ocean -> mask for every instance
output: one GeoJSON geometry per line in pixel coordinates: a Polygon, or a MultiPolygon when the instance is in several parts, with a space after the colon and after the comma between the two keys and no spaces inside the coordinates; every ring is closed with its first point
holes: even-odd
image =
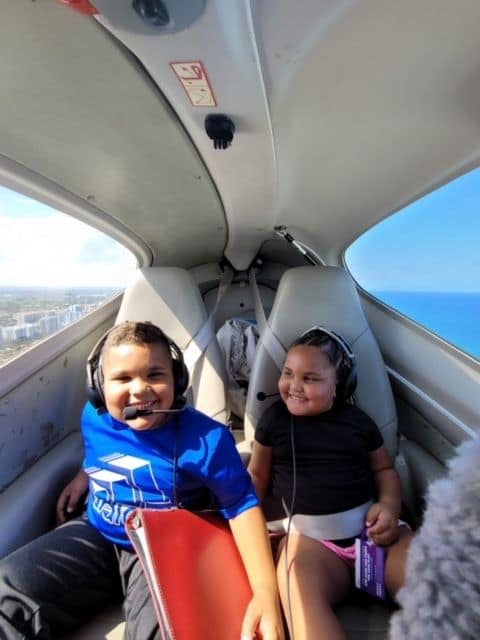
{"type": "Polygon", "coordinates": [[[470,293],[444,292],[375,291],[373,295],[443,338],[457,347],[480,360],[480,292],[470,293]]]}

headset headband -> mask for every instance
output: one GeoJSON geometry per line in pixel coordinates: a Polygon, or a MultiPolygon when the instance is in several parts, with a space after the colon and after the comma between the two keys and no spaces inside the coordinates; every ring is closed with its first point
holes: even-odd
{"type": "Polygon", "coordinates": [[[324,333],[329,337],[335,342],[340,344],[349,360],[353,363],[355,363],[356,358],[348,342],[339,334],[334,331],[327,328],[321,326],[315,325],[303,332],[299,338],[300,339],[307,335],[309,333],[314,331],[318,331],[324,333]]]}

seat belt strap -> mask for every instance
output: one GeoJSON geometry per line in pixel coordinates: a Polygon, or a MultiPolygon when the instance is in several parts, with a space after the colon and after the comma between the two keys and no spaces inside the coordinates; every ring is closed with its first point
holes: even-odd
{"type": "Polygon", "coordinates": [[[260,341],[265,348],[280,372],[283,368],[286,354],[286,349],[270,328],[266,317],[253,267],[249,273],[249,280],[255,309],[255,313],[260,336],[260,341]]]}
{"type": "Polygon", "coordinates": [[[370,500],[363,504],[345,511],[331,514],[319,515],[311,515],[295,514],[291,519],[287,517],[280,520],[271,521],[267,523],[268,529],[273,532],[281,532],[286,533],[288,530],[297,532],[308,537],[318,540],[334,540],[351,538],[357,536],[362,530],[365,525],[365,518],[374,501],[370,500]]]}
{"type": "Polygon", "coordinates": [[[215,318],[219,304],[232,282],[234,273],[232,269],[227,265],[225,267],[219,282],[218,290],[215,305],[205,322],[194,337],[191,340],[183,352],[184,362],[192,375],[196,365],[200,358],[206,350],[211,341],[215,338],[215,318]]]}
{"type": "Polygon", "coordinates": [[[252,297],[254,305],[255,313],[259,334],[262,334],[265,329],[267,325],[267,321],[258,286],[256,279],[254,268],[251,268],[249,272],[249,280],[252,297]]]}

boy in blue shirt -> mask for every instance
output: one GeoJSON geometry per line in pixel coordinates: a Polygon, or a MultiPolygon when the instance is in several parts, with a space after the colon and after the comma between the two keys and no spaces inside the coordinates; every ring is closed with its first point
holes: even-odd
{"type": "Polygon", "coordinates": [[[87,517],[74,519],[13,553],[0,563],[0,637],[8,639],[54,637],[85,621],[116,594],[122,585],[126,623],[125,637],[146,640],[160,637],[154,609],[140,564],[125,531],[125,521],[136,507],[167,508],[178,506],[194,509],[204,507],[209,495],[213,494],[224,517],[228,519],[252,588],[253,596],[245,615],[241,637],[253,638],[256,631],[265,640],[283,640],[281,616],[277,596],[275,572],[264,521],[253,486],[227,428],[192,408],[183,408],[188,376],[180,350],[160,329],[149,323],[125,322],[109,331],[89,357],[87,372],[90,400],[81,416],[85,447],[84,468],[62,492],[57,507],[60,521],[77,506],[80,496],[89,488],[87,517]]]}

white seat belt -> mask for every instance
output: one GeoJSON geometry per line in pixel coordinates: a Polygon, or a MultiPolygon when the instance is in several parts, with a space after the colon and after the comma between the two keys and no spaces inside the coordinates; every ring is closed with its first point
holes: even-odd
{"type": "Polygon", "coordinates": [[[206,350],[211,341],[215,338],[215,318],[218,307],[221,300],[230,286],[233,279],[234,272],[229,266],[225,266],[224,270],[220,279],[215,305],[205,322],[194,337],[191,340],[183,352],[184,361],[188,369],[191,374],[190,379],[192,379],[194,370],[197,363],[202,355],[206,350]]]}
{"type": "Polygon", "coordinates": [[[312,515],[294,514],[289,523],[289,517],[278,520],[267,522],[268,529],[273,532],[278,532],[287,533],[288,530],[300,533],[308,537],[318,540],[333,540],[352,538],[358,535],[364,526],[366,516],[374,501],[370,500],[363,504],[345,511],[331,514],[319,515],[312,515]]]}
{"type": "Polygon", "coordinates": [[[251,268],[249,274],[250,285],[255,308],[255,313],[260,335],[260,341],[267,351],[279,370],[281,372],[285,360],[286,352],[285,348],[277,337],[273,332],[268,324],[267,320],[261,299],[253,267],[251,268]]]}

